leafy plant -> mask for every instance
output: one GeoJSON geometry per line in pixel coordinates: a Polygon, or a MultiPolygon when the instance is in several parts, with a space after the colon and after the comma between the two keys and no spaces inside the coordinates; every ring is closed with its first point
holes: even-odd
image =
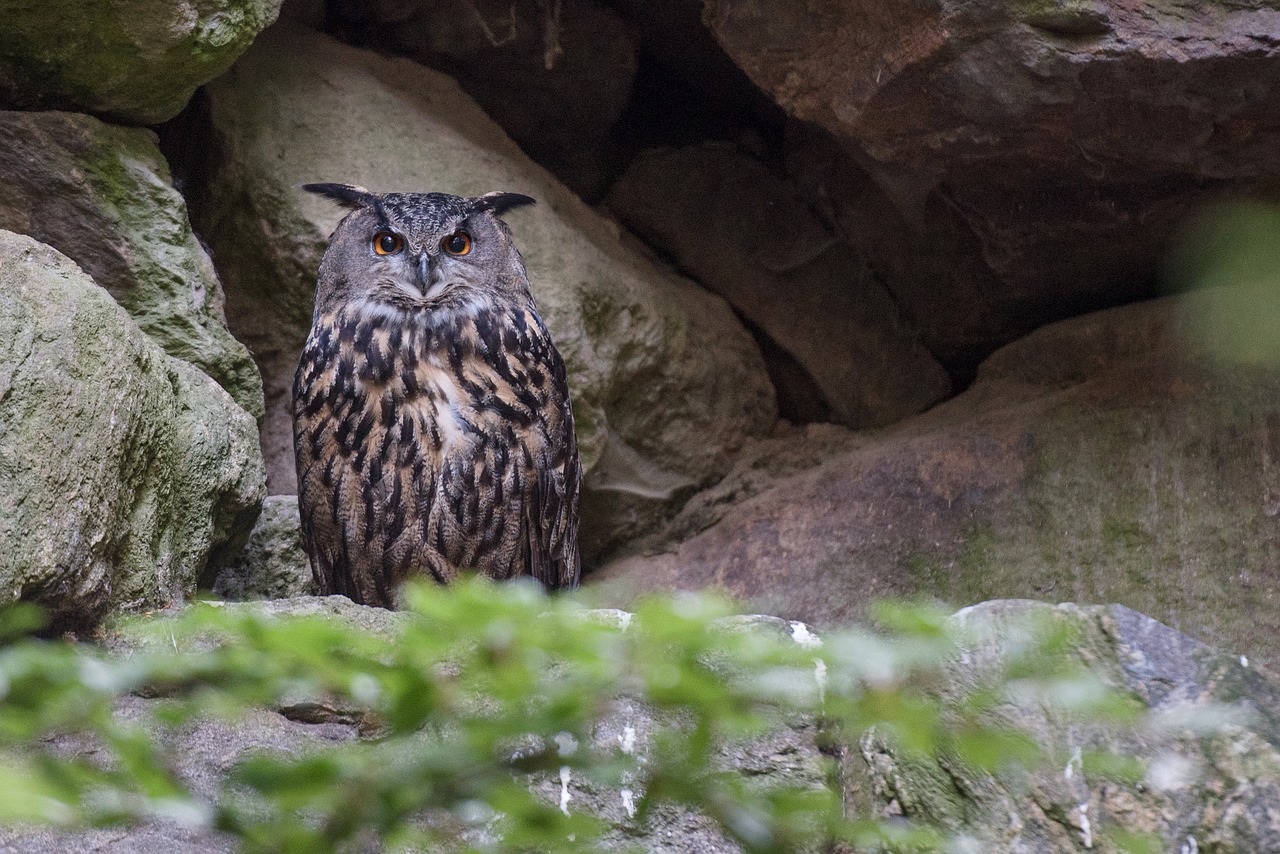
{"type": "Polygon", "coordinates": [[[175,619],[152,619],[127,627],[136,651],[112,655],[89,645],[24,638],[34,621],[29,608],[9,610],[0,624],[0,820],[83,826],[162,817],[230,832],[246,851],[339,851],[355,845],[485,851],[595,851],[602,833],[643,826],[660,803],[702,811],[748,852],[819,851],[836,842],[898,850],[934,850],[946,841],[939,830],[848,815],[833,788],[812,784],[757,786],[726,763],[724,751],[801,718],[821,725],[827,742],[850,744],[872,732],[909,752],[947,752],[978,768],[1039,761],[1039,749],[1026,735],[989,722],[988,712],[1017,690],[1081,715],[1130,716],[1133,707],[1061,655],[1070,638],[1060,630],[1030,631],[1012,669],[943,705],[940,674],[955,657],[957,638],[940,611],[918,606],[884,606],[884,633],[844,632],[819,640],[795,623],[743,624],[726,601],[703,595],[648,599],[632,615],[588,610],[573,596],[547,597],[531,586],[474,581],[449,587],[412,587],[391,634],[358,629],[324,617],[275,618],[252,606],[197,605],[175,619]],[[158,734],[209,715],[232,716],[260,708],[317,707],[359,724],[364,738],[291,756],[258,754],[236,764],[215,804],[196,799],[170,769],[158,734]],[[635,813],[618,820],[568,807],[542,791],[558,779],[635,791],[635,813]],[[645,705],[654,721],[642,750],[599,738],[598,725],[615,712],[621,697],[645,705]],[[114,711],[121,697],[138,692],[158,698],[150,721],[129,725],[114,711]],[[68,755],[43,748],[44,739],[79,732],[97,749],[68,755]]]}

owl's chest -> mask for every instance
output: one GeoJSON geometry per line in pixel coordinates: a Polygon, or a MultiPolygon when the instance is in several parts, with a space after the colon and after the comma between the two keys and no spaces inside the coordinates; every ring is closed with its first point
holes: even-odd
{"type": "Polygon", "coordinates": [[[436,354],[417,357],[404,353],[391,359],[389,376],[383,376],[379,366],[370,366],[357,357],[352,365],[352,377],[342,385],[351,389],[349,406],[353,412],[362,412],[369,431],[354,430],[348,438],[351,451],[358,451],[360,445],[374,444],[382,448],[398,448],[402,455],[407,450],[433,460],[473,454],[489,440],[498,429],[486,402],[496,386],[483,365],[467,364],[462,370],[436,354]]]}
{"type": "Polygon", "coordinates": [[[538,365],[534,347],[505,347],[497,336],[483,334],[498,325],[467,323],[442,332],[411,326],[372,322],[367,317],[352,323],[341,317],[330,323],[319,323],[309,339],[295,387],[295,411],[301,429],[320,438],[337,454],[359,460],[369,455],[410,465],[416,457],[429,467],[441,466],[447,458],[474,456],[497,444],[523,448],[536,457],[548,442],[547,372],[538,365]]]}
{"type": "Polygon", "coordinates": [[[443,453],[461,451],[475,444],[478,400],[464,392],[450,372],[438,367],[430,367],[418,375],[418,393],[413,396],[406,395],[401,405],[414,414],[417,421],[431,436],[432,444],[443,453]]]}

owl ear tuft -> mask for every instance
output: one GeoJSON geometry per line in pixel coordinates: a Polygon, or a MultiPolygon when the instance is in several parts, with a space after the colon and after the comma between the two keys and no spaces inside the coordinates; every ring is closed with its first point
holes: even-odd
{"type": "Polygon", "coordinates": [[[351,185],[335,183],[312,183],[302,185],[303,190],[321,195],[345,207],[352,209],[357,209],[374,205],[377,196],[364,188],[351,185]]]}
{"type": "Polygon", "coordinates": [[[495,215],[500,216],[514,209],[524,206],[536,204],[536,200],[531,197],[517,193],[501,192],[491,192],[472,200],[472,212],[489,211],[495,215]]]}

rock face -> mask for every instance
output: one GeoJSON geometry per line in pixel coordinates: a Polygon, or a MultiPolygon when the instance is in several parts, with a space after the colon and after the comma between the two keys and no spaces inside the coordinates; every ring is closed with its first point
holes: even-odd
{"type": "Polygon", "coordinates": [[[790,114],[825,127],[845,149],[839,169],[819,175],[822,155],[803,145],[792,161],[831,200],[843,227],[912,314],[935,327],[938,354],[951,347],[959,360],[982,353],[983,342],[1006,341],[1025,330],[1028,317],[1045,320],[1152,294],[1156,262],[1171,229],[1188,209],[1222,191],[1259,186],[1279,165],[1280,68],[1273,59],[1280,12],[1268,3],[1225,4],[1204,0],[1168,6],[1104,0],[933,0],[905,5],[891,0],[786,5],[750,0],[713,0],[705,19],[729,55],[790,114]]]}
{"type": "Polygon", "coordinates": [[[67,255],[114,297],[166,352],[194,364],[221,384],[243,408],[258,418],[263,414],[261,377],[247,350],[225,327],[222,289],[210,260],[192,233],[184,200],[173,187],[167,166],[150,131],[109,126],[89,116],[56,112],[0,112],[0,169],[6,177],[0,187],[0,228],[27,234],[67,255]]]}
{"type": "Polygon", "coordinates": [[[207,87],[219,155],[199,218],[227,287],[230,326],[252,349],[263,372],[268,404],[263,439],[272,493],[295,491],[289,400],[293,371],[310,322],[315,274],[327,236],[342,214],[333,204],[297,189],[307,181],[346,181],[378,190],[434,190],[473,196],[497,189],[522,192],[539,199],[538,206],[509,217],[541,311],[568,366],[579,439],[587,472],[583,503],[584,541],[588,555],[651,523],[675,494],[725,472],[731,455],[748,436],[763,432],[774,420],[773,394],[758,349],[724,302],[687,281],[664,272],[624,245],[618,232],[527,159],[450,79],[406,60],[389,60],[283,24],[269,30],[227,75],[207,87]]]}
{"type": "Polygon", "coordinates": [[[264,475],[253,418],[207,377],[185,362],[165,355],[115,302],[68,258],[26,236],[0,231],[0,541],[0,599],[27,599],[47,607],[57,627],[90,627],[110,605],[122,608],[162,607],[191,593],[212,556],[216,560],[241,546],[264,495],[264,475]]]}
{"type": "Polygon", "coordinates": [[[799,363],[814,380],[838,421],[852,427],[881,426],[923,409],[948,395],[951,383],[942,367],[922,345],[917,334],[904,320],[896,304],[849,245],[838,239],[807,207],[795,189],[772,174],[761,163],[730,144],[712,143],[683,149],[654,150],[640,155],[612,188],[607,202],[623,221],[725,299],[799,363]]]}
{"type": "Polygon", "coordinates": [[[1280,703],[1280,680],[1244,659],[1210,648],[1124,606],[1048,605],[1029,601],[993,601],[963,610],[950,621],[973,635],[940,692],[944,698],[994,677],[1019,659],[1018,623],[1033,620],[1071,633],[1070,659],[1101,674],[1109,685],[1132,696],[1148,716],[1135,728],[1080,723],[1037,703],[1008,703],[990,717],[1028,733],[1057,763],[1034,772],[984,774],[960,761],[905,755],[882,739],[869,735],[843,762],[851,808],[861,814],[906,815],[968,838],[973,850],[1003,854],[1080,850],[1121,851],[1116,831],[1159,837],[1159,851],[1280,851],[1280,733],[1275,712],[1280,703]],[[1108,780],[1089,767],[1094,755],[1137,759],[1140,777],[1132,782],[1108,780]]]}
{"type": "MultiPolygon", "coordinates": [[[[596,574],[633,590],[720,586],[770,612],[827,626],[846,623],[877,597],[926,595],[958,605],[1011,596],[1119,603],[1147,612],[1192,635],[1221,642],[1261,660],[1280,661],[1279,548],[1273,529],[1280,506],[1280,379],[1269,366],[1222,362],[1191,349],[1184,331],[1189,320],[1209,314],[1220,292],[1210,292],[1110,310],[1049,326],[991,356],[968,391],[937,408],[882,432],[815,437],[822,445],[814,468],[770,480],[750,458],[675,521],[684,531],[712,525],[666,554],[620,560],[596,574]]],[[[770,455],[766,447],[752,452],[757,461],[770,455]]],[[[773,440],[783,447],[796,443],[795,437],[773,440]]]]}
{"type": "Polygon", "coordinates": [[[103,114],[129,124],[155,124],[171,118],[183,108],[197,87],[222,73],[278,14],[281,0],[193,0],[179,4],[156,0],[124,3],[100,0],[57,9],[56,26],[51,26],[51,10],[43,4],[21,0],[5,4],[5,24],[0,33],[0,105],[23,108],[62,108],[103,114]]]}

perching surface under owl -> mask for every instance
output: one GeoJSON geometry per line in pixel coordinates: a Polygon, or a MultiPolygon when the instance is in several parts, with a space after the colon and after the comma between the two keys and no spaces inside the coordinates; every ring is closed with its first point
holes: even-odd
{"type": "Polygon", "coordinates": [[[564,365],[536,309],[521,257],[499,215],[534,200],[518,194],[494,193],[472,199],[437,193],[374,193],[342,184],[311,184],[304,187],[352,209],[335,229],[320,266],[312,328],[301,358],[293,389],[294,433],[303,539],[321,593],[345,594],[357,602],[392,608],[400,583],[418,575],[446,583],[468,569],[499,580],[528,574],[552,588],[577,584],[580,564],[577,536],[580,466],[564,365]]]}

